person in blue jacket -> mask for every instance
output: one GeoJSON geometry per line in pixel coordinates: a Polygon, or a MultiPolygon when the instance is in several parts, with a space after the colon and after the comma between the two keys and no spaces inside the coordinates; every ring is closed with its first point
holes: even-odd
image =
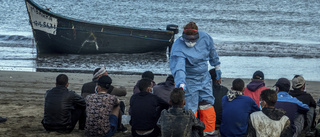
{"type": "Polygon", "coordinates": [[[221,137],[246,137],[247,135],[247,130],[251,113],[258,111],[260,111],[260,109],[252,98],[247,96],[244,96],[244,89],[245,85],[243,80],[239,78],[238,78],[234,80],[233,80],[231,89],[222,99],[222,119],[220,129],[221,137]]]}
{"type": "Polygon", "coordinates": [[[208,61],[212,67],[214,65],[217,75],[217,81],[221,76],[220,63],[219,58],[214,46],[213,40],[210,35],[202,31],[198,31],[198,27],[195,22],[190,22],[184,26],[184,30],[182,36],[177,39],[174,43],[171,50],[170,57],[170,69],[174,77],[175,83],[176,88],[181,88],[185,90],[186,110],[190,109],[197,115],[196,113],[199,112],[200,119],[205,125],[204,135],[210,135],[214,134],[215,126],[215,118],[216,118],[214,109],[212,106],[214,103],[214,97],[212,93],[212,82],[211,77],[208,70],[208,61]]]}
{"type": "Polygon", "coordinates": [[[303,114],[306,114],[309,110],[309,106],[306,104],[304,104],[295,97],[293,97],[288,93],[290,89],[290,82],[288,79],[284,78],[279,78],[281,79],[278,79],[275,85],[277,93],[277,101],[275,105],[275,108],[279,108],[285,110],[286,112],[286,114],[285,115],[289,117],[292,129],[293,135],[294,133],[293,137],[297,137],[302,132],[304,124],[304,119],[303,114]]]}

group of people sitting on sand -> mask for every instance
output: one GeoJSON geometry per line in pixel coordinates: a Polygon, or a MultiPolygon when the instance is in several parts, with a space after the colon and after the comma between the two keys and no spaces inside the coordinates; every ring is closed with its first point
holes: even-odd
{"type": "MultiPolygon", "coordinates": [[[[212,81],[213,96],[215,97],[214,107],[215,117],[206,118],[214,121],[215,129],[214,134],[204,135],[205,123],[203,116],[198,113],[193,113],[192,110],[186,110],[184,106],[186,103],[184,90],[181,88],[175,88],[174,76],[169,75],[165,82],[158,83],[154,82],[154,75],[150,70],[143,73],[141,78],[134,87],[133,94],[130,99],[129,110],[132,137],[156,137],[158,136],[167,137],[171,136],[176,137],[221,136],[225,137],[234,136],[247,136],[252,137],[259,136],[288,137],[299,136],[302,132],[307,136],[314,136],[315,120],[316,116],[315,109],[317,104],[311,95],[305,91],[306,87],[306,82],[302,76],[296,75],[291,82],[285,78],[278,79],[274,86],[275,90],[269,89],[265,87],[263,71],[256,71],[253,75],[250,83],[246,87],[243,80],[238,78],[233,80],[231,90],[221,85],[221,77],[217,80],[216,71],[213,69],[209,71],[212,81]]],[[[106,68],[102,67],[96,69],[93,74],[93,81],[84,84],[80,95],[68,89],[68,76],[61,74],[56,77],[56,86],[46,92],[44,118],[42,121],[43,127],[49,132],[71,133],[78,122],[79,130],[85,130],[85,136],[104,136],[108,137],[112,136],[117,132],[124,132],[128,129],[122,124],[121,120],[122,116],[125,112],[125,104],[117,98],[120,96],[125,96],[127,92],[125,87],[113,87],[112,81],[107,72],[106,68]]]]}
{"type": "MultiPolygon", "coordinates": [[[[169,65],[172,76],[168,76],[165,82],[157,84],[153,80],[155,75],[150,71],[146,71],[133,90],[133,94],[130,99],[129,110],[132,137],[155,137],[159,136],[168,137],[190,137],[203,136],[208,137],[221,136],[225,137],[244,136],[296,137],[302,133],[306,136],[314,136],[315,116],[316,102],[310,94],[305,92],[306,83],[303,77],[299,75],[295,76],[291,82],[285,78],[278,79],[274,86],[274,90],[265,87],[263,72],[257,71],[253,74],[251,82],[246,86],[242,79],[233,79],[231,90],[221,85],[221,74],[220,61],[211,36],[206,32],[199,30],[196,22],[189,22],[183,28],[182,36],[176,39],[171,47],[169,65]],[[214,68],[208,72],[209,65],[214,68]]],[[[56,87],[47,91],[45,99],[45,113],[42,123],[46,131],[71,132],[79,120],[79,130],[85,130],[86,136],[111,136],[118,131],[127,131],[121,119],[125,111],[125,105],[116,97],[126,95],[125,89],[112,87],[112,80],[108,75],[106,69],[102,67],[95,70],[93,76],[93,81],[83,85],[81,96],[67,89],[68,85],[68,77],[63,74],[59,75],[56,80],[56,87]]]]}

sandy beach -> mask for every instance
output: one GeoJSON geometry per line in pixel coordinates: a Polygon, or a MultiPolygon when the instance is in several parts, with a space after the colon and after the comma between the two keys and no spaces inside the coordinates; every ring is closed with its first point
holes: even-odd
{"type": "MultiPolygon", "coordinates": [[[[49,72],[28,72],[6,71],[0,71],[0,116],[9,118],[5,123],[0,123],[0,136],[13,137],[19,136],[22,137],[33,137],[52,136],[73,137],[84,136],[84,131],[81,131],[76,128],[70,134],[48,133],[46,132],[40,123],[43,117],[44,105],[44,97],[45,91],[55,86],[55,77],[61,73],[49,72]]],[[[109,74],[113,81],[113,86],[124,86],[127,90],[127,95],[119,99],[125,101],[127,111],[129,107],[129,100],[132,95],[132,90],[137,80],[141,79],[141,75],[117,75],[109,74]]],[[[69,78],[69,89],[73,90],[80,94],[81,88],[84,83],[91,81],[92,77],[92,74],[76,73],[65,73],[69,78]]],[[[307,81],[307,92],[311,93],[316,101],[320,96],[318,91],[320,82],[314,81],[307,81]]],[[[230,89],[233,79],[227,78],[229,79],[224,78],[221,84],[230,89]]],[[[118,137],[127,136],[127,137],[131,136],[130,125],[125,126],[130,130],[125,133],[116,133],[115,136],[118,137]]],[[[265,81],[267,87],[274,89],[273,86],[277,80],[269,79],[265,81]]],[[[158,83],[163,82],[166,78],[166,76],[155,76],[155,82],[158,83]]],[[[248,84],[251,79],[244,79],[245,83],[248,84]]]]}

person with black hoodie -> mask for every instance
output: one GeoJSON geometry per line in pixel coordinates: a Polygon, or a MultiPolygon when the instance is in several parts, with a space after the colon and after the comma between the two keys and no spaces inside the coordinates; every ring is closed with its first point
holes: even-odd
{"type": "Polygon", "coordinates": [[[305,121],[305,130],[308,132],[305,134],[310,135],[315,133],[311,132],[311,127],[314,122],[315,124],[315,119],[316,115],[315,111],[316,107],[316,102],[312,96],[308,93],[304,91],[306,91],[306,83],[303,77],[299,75],[296,75],[292,80],[292,86],[293,90],[289,91],[289,94],[293,97],[295,97],[304,104],[308,105],[309,107],[309,111],[304,115],[305,121]]]}
{"type": "Polygon", "coordinates": [[[56,78],[56,87],[46,91],[45,95],[44,110],[44,114],[43,119],[41,122],[48,133],[49,132],[70,133],[75,127],[78,122],[79,130],[84,130],[85,126],[85,115],[86,103],[84,99],[74,91],[68,89],[69,84],[68,80],[68,76],[64,74],[59,74],[56,78]]]}
{"type": "Polygon", "coordinates": [[[292,137],[293,133],[290,126],[290,119],[284,114],[286,113],[284,110],[280,109],[274,107],[276,102],[277,102],[277,92],[273,90],[269,89],[267,89],[262,91],[260,96],[262,111],[258,111],[251,114],[250,115],[249,123],[248,128],[248,136],[246,137],[258,137],[262,135],[264,136],[277,137],[292,137]]]}
{"type": "Polygon", "coordinates": [[[170,104],[159,97],[151,93],[153,88],[151,79],[144,78],[139,81],[139,85],[138,85],[140,92],[132,95],[130,99],[130,104],[129,113],[131,116],[130,124],[131,126],[131,132],[133,137],[157,137],[161,133],[160,129],[157,125],[157,122],[163,109],[168,109],[170,104]]]}
{"type": "Polygon", "coordinates": [[[209,72],[211,76],[212,81],[213,95],[215,99],[214,106],[213,104],[216,114],[216,130],[218,130],[222,120],[222,100],[223,96],[227,95],[227,92],[230,90],[221,84],[221,76],[219,80],[215,79],[217,78],[217,75],[214,68],[210,70],[209,71],[209,72]]]}

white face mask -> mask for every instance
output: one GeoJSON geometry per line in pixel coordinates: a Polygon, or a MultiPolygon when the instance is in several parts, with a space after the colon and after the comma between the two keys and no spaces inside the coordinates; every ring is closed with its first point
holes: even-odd
{"type": "Polygon", "coordinates": [[[197,42],[185,42],[186,45],[190,48],[194,47],[196,43],[197,42]]]}

